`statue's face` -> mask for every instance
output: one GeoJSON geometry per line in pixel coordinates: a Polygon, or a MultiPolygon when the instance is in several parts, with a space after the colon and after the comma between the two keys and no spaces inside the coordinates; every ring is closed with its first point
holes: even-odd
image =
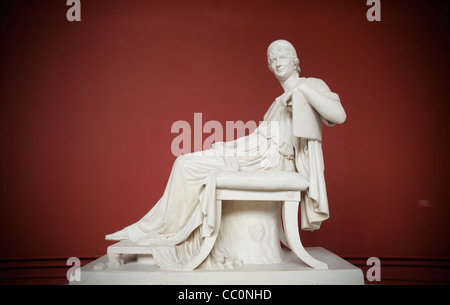
{"type": "Polygon", "coordinates": [[[295,73],[295,65],[290,55],[289,51],[284,48],[280,47],[274,47],[270,52],[269,56],[270,64],[270,68],[277,78],[282,81],[287,79],[295,73]]]}

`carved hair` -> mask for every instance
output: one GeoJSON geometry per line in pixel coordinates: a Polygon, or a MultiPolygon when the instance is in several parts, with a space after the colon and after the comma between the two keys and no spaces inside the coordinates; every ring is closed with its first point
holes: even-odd
{"type": "Polygon", "coordinates": [[[267,57],[269,69],[272,72],[270,54],[273,48],[277,47],[279,51],[287,51],[289,54],[294,64],[297,76],[299,75],[301,70],[299,66],[299,60],[295,49],[291,43],[285,40],[276,40],[270,44],[267,50],[267,57]]]}

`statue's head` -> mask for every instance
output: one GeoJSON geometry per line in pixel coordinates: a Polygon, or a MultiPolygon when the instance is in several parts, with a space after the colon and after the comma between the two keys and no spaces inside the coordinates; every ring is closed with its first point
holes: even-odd
{"type": "Polygon", "coordinates": [[[284,78],[287,74],[291,73],[291,69],[298,76],[301,70],[299,66],[299,60],[295,49],[292,44],[285,40],[276,40],[270,44],[267,50],[267,58],[268,62],[269,70],[274,73],[277,78],[284,78]]]}

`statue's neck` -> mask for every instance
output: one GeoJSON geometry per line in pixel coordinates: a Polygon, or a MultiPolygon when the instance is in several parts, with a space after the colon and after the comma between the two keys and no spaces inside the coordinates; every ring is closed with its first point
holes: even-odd
{"type": "Polygon", "coordinates": [[[283,81],[280,81],[280,83],[284,91],[284,92],[288,92],[292,90],[299,84],[299,80],[300,80],[299,76],[295,74],[292,74],[290,77],[283,81]]]}

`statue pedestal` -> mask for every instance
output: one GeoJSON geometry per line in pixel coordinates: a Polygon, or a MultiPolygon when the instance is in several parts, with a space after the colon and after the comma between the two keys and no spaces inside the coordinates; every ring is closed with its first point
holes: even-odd
{"type": "Polygon", "coordinates": [[[364,279],[362,270],[323,248],[317,247],[305,248],[310,255],[328,264],[329,270],[312,269],[302,262],[295,254],[288,250],[283,250],[285,259],[282,263],[274,264],[246,264],[230,269],[219,270],[215,269],[199,268],[193,271],[171,271],[161,270],[157,265],[138,262],[136,255],[122,255],[126,264],[101,270],[94,270],[94,266],[107,262],[108,258],[106,255],[82,267],[80,275],[81,280],[70,282],[71,285],[81,284],[90,285],[98,284],[103,285],[111,284],[173,285],[297,285],[301,284],[312,285],[321,284],[325,285],[336,284],[340,285],[349,284],[353,285],[364,284],[364,279]]]}

